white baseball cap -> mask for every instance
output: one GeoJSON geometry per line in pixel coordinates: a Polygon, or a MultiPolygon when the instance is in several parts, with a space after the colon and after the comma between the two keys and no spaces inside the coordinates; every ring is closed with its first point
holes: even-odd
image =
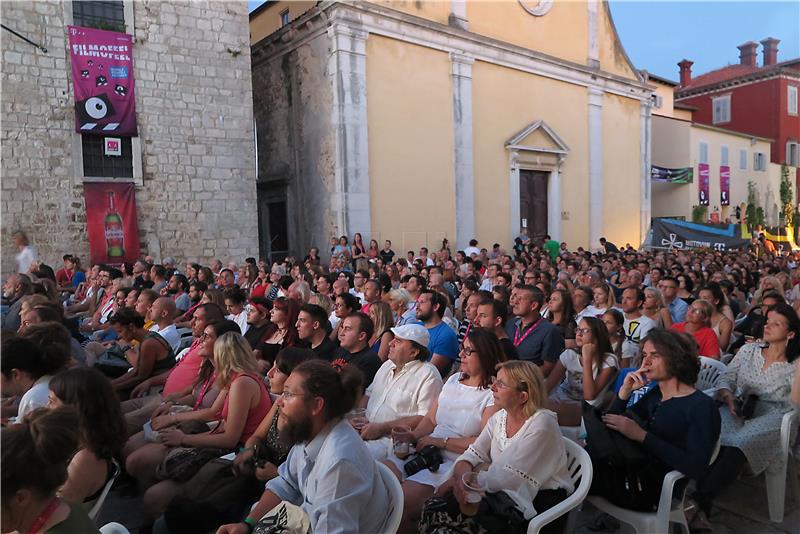
{"type": "Polygon", "coordinates": [[[407,324],[397,327],[391,328],[391,332],[395,335],[396,338],[413,341],[424,347],[428,347],[430,337],[427,329],[422,324],[407,324]]]}

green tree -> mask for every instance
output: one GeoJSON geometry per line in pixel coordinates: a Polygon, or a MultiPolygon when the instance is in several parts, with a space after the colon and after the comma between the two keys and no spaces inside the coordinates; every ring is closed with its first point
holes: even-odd
{"type": "Polygon", "coordinates": [[[764,209],[758,205],[758,192],[756,184],[754,181],[748,181],[748,191],[747,204],[745,214],[748,228],[751,232],[760,225],[764,226],[764,209]]]}
{"type": "Polygon", "coordinates": [[[789,176],[789,168],[785,165],[781,165],[780,199],[782,205],[781,216],[782,224],[787,227],[793,226],[793,218],[794,214],[793,201],[793,194],[792,185],[789,176]]]}

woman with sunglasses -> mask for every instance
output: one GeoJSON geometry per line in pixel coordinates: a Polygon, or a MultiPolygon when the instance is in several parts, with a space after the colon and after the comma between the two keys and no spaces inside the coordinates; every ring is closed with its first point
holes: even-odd
{"type": "Polygon", "coordinates": [[[453,374],[444,385],[440,394],[427,414],[412,431],[396,436],[400,440],[415,443],[417,453],[427,446],[436,447],[443,461],[436,471],[423,469],[410,476],[405,476],[405,463],[391,457],[386,463],[401,480],[405,499],[402,522],[398,532],[416,532],[416,526],[424,502],[433,495],[434,489],[447,480],[447,475],[456,460],[476,438],[491,415],[495,413],[492,392],[489,386],[497,364],[505,360],[505,355],[499,342],[493,333],[481,328],[472,328],[465,338],[460,351],[460,373],[453,374]]]}
{"type": "MultiPolygon", "coordinates": [[[[482,530],[515,534],[525,532],[530,519],[565,499],[574,489],[567,467],[566,451],[555,414],[545,408],[546,400],[545,386],[539,367],[528,361],[509,361],[498,365],[497,377],[490,380],[495,409],[500,409],[489,420],[478,437],[456,461],[449,478],[437,491],[438,498],[431,499],[425,505],[420,526],[420,533],[439,532],[438,528],[459,526],[464,531],[482,530]],[[469,516],[458,512],[469,507],[464,479],[477,471],[476,485],[485,491],[475,515],[469,516]],[[480,464],[488,465],[488,470],[476,470],[480,464]]],[[[543,532],[561,532],[564,525],[558,522],[549,525],[543,532]]]]}

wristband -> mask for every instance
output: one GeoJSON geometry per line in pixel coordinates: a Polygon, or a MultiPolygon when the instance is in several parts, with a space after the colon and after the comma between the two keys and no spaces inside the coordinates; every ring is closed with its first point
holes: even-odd
{"type": "Polygon", "coordinates": [[[256,521],[250,517],[246,517],[242,522],[246,525],[247,525],[249,533],[250,531],[251,533],[256,525],[256,521]]]}

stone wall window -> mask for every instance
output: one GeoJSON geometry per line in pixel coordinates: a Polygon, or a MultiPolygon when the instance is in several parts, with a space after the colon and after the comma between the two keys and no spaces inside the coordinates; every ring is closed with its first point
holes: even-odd
{"type": "Polygon", "coordinates": [[[104,136],[82,135],[82,151],[84,176],[89,177],[116,178],[133,178],[133,154],[131,137],[121,137],[122,156],[105,156],[104,151],[104,136]]]}
{"type": "Polygon", "coordinates": [[[125,32],[126,29],[124,8],[124,4],[122,0],[108,0],[104,1],[72,1],[73,17],[73,24],[79,26],[119,32],[125,32]]]}

